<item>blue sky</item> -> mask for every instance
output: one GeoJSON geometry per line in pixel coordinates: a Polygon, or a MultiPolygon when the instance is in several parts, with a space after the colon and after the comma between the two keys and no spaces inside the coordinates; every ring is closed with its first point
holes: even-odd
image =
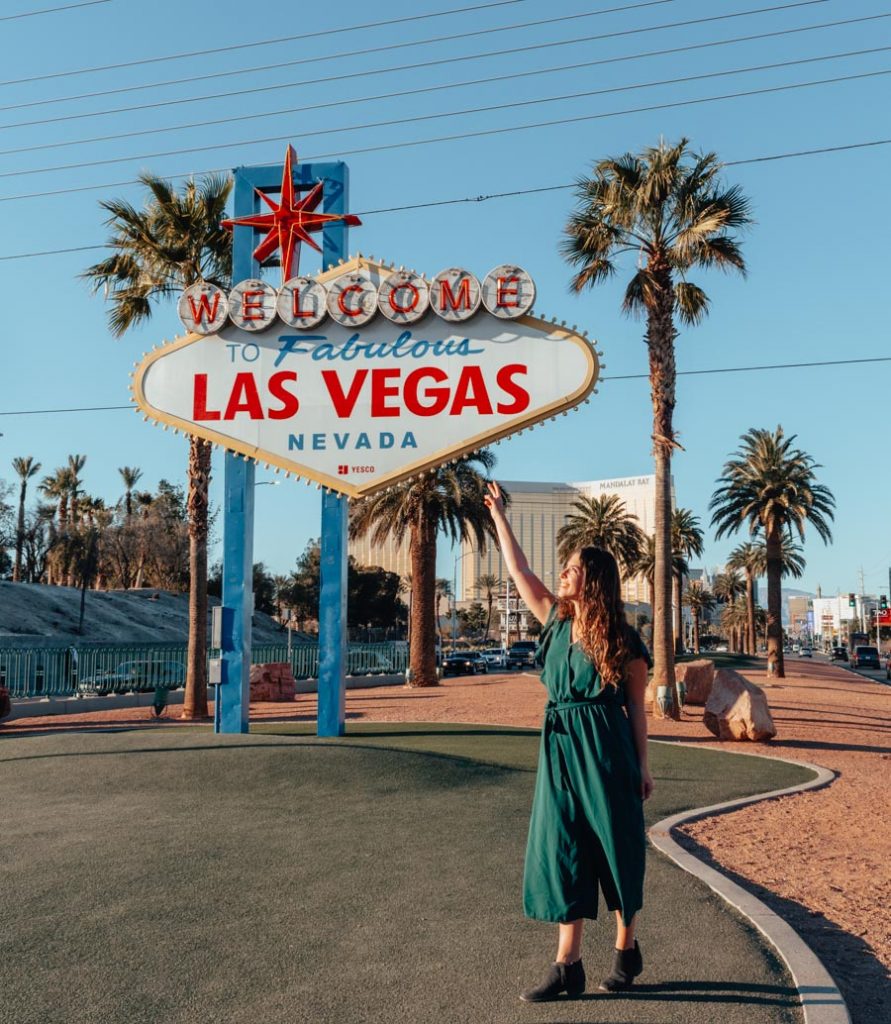
{"type": "MultiPolygon", "coordinates": [[[[150,7],[112,0],[55,14],[0,21],[1,83],[112,64],[119,68],[0,86],[0,256],[97,245],[105,236],[98,200],[119,195],[139,204],[139,187],[127,184],[142,168],[169,175],[282,160],[286,137],[302,158],[683,101],[891,69],[891,50],[629,91],[644,83],[891,46],[891,18],[568,70],[569,65],[878,15],[884,7],[870,0],[833,0],[788,6],[781,0],[672,0],[599,15],[633,0],[524,2],[350,32],[349,26],[463,6],[394,0],[384,8],[353,2],[308,6],[270,0],[259,9],[235,1],[156,0],[150,7]],[[138,64],[146,59],[335,29],[337,33],[177,60],[138,64]],[[433,114],[609,89],[624,91],[431,120],[433,114]],[[161,82],[307,59],[311,63],[174,85],[161,82]],[[236,96],[109,114],[105,110],[225,92],[236,96]],[[420,89],[534,70],[545,74],[429,92],[420,89]],[[780,6],[786,9],[673,28],[654,26],[780,6]],[[560,41],[569,45],[469,60],[467,55],[560,41]],[[360,74],[408,63],[422,67],[311,85],[309,79],[360,74]],[[490,29],[489,34],[430,44],[424,39],[490,29]],[[596,15],[519,29],[509,26],[577,14],[596,15]],[[84,140],[153,129],[155,134],[95,142],[84,140]],[[372,128],[357,125],[421,117],[425,120],[372,128]],[[319,103],[362,100],[320,110],[319,103]]],[[[498,263],[518,262],[536,278],[539,312],[578,324],[601,344],[608,377],[647,372],[642,326],[618,312],[629,263],[615,282],[577,298],[568,292],[569,271],[556,250],[573,197],[567,191],[370,215],[376,209],[568,183],[599,158],[687,135],[697,149],[715,150],[725,162],[886,138],[890,75],[348,156],[352,211],[365,215],[349,246],[431,274],[458,263],[481,276],[498,263]]],[[[679,370],[887,356],[888,178],[891,146],[727,167],[726,176],[749,195],[757,222],[744,238],[749,278],[701,276],[713,309],[704,325],[682,332],[677,344],[679,370]]],[[[886,591],[891,545],[886,529],[891,483],[885,452],[889,363],[679,377],[676,425],[684,448],[673,464],[678,502],[708,521],[707,504],[724,461],[748,428],[784,426],[822,466],[817,475],[838,499],[834,544],[826,548],[813,533],[806,544],[806,589],[855,591],[862,564],[867,591],[886,591]]],[[[152,322],[115,342],[107,332],[102,296],[92,296],[77,276],[102,250],[2,260],[6,292],[0,412],[123,404],[134,359],[180,329],[174,307],[158,307],[152,322]]],[[[499,447],[496,473],[508,479],[576,480],[650,473],[651,412],[646,380],[604,381],[590,406],[499,447]]],[[[161,477],[185,483],[186,444],[128,411],[0,416],[0,477],[12,481],[11,458],[31,454],[50,472],[74,451],[88,455],[83,481],[89,492],[114,502],[122,492],[117,466],[138,465],[152,488],[161,477]]],[[[286,481],[257,491],[255,556],[274,571],[287,571],[319,525],[319,493],[286,481]]],[[[709,530],[705,562],[714,566],[737,541],[715,542],[709,530]]],[[[58,4],[17,1],[4,5],[4,17],[58,4]]],[[[219,501],[222,463],[218,454],[213,498],[219,501]]],[[[444,553],[439,574],[451,577],[451,562],[444,553]]]]}

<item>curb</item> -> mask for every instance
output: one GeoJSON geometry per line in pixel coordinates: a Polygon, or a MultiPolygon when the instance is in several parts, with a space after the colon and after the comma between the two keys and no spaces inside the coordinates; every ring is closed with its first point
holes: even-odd
{"type": "MultiPolygon", "coordinates": [[[[786,921],[755,896],[680,846],[671,835],[673,829],[686,823],[729,812],[754,803],[823,787],[835,780],[835,773],[820,766],[784,758],[771,757],[767,759],[807,768],[818,775],[814,780],[795,786],[683,812],[663,819],[649,829],[650,840],[657,849],[684,870],[700,879],[758,929],[787,965],[797,989],[805,1024],[851,1024],[848,1008],[838,987],[816,954],[786,921]]],[[[679,746],[692,745],[667,741],[650,741],[679,746]]]]}

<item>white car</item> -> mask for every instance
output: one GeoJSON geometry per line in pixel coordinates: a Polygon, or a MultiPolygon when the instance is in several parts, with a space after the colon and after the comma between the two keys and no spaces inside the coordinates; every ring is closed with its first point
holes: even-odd
{"type": "Polygon", "coordinates": [[[504,647],[484,650],[479,653],[491,668],[507,668],[507,653],[504,647]]]}

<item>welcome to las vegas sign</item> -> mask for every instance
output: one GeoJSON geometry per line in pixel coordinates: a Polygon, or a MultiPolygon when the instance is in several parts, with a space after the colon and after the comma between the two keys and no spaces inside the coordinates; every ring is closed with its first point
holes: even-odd
{"type": "Polygon", "coordinates": [[[528,313],[535,293],[531,278],[519,267],[501,266],[481,280],[462,268],[449,268],[430,280],[361,255],[313,278],[294,278],[277,291],[263,281],[241,282],[227,295],[202,284],[185,293],[179,307],[190,333],[147,354],[134,375],[133,397],[145,416],[289,473],[353,497],[370,494],[575,407],[594,389],[598,374],[597,352],[584,336],[528,313]]]}

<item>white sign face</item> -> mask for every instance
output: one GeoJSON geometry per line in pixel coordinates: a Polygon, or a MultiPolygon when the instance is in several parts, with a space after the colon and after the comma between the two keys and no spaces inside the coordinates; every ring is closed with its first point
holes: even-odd
{"type": "MultiPolygon", "coordinates": [[[[578,335],[533,317],[504,320],[481,310],[472,320],[449,324],[431,310],[414,324],[399,324],[380,316],[364,327],[327,320],[312,331],[294,329],[279,321],[262,333],[250,335],[230,324],[212,335],[191,334],[148,355],[138,369],[134,390],[137,403],[150,417],[355,497],[368,494],[579,404],[595,387],[598,364],[591,343],[578,335]]],[[[344,301],[348,309],[356,308],[373,295],[364,286],[344,301]]],[[[400,289],[397,299],[407,305],[412,290],[400,289]]],[[[369,273],[368,263],[362,260],[362,277],[369,273]]]]}

